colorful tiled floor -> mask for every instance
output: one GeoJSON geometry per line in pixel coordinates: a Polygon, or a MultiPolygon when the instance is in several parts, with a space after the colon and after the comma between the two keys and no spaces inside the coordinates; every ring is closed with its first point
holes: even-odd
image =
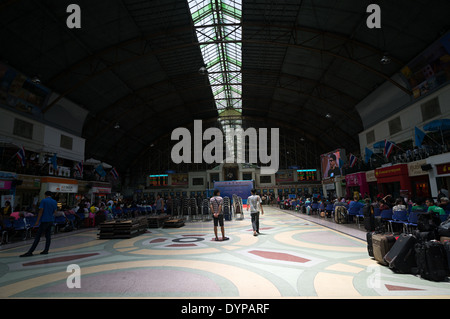
{"type": "Polygon", "coordinates": [[[0,298],[70,298],[74,297],[127,298],[183,298],[187,297],[212,298],[382,298],[390,297],[413,298],[450,298],[450,282],[431,282],[412,275],[393,274],[388,268],[379,265],[367,255],[366,242],[358,238],[274,208],[266,207],[265,214],[261,219],[261,234],[255,238],[252,233],[249,215],[242,221],[226,221],[226,234],[231,240],[218,242],[213,241],[212,222],[190,222],[181,228],[151,229],[145,234],[128,240],[97,240],[97,230],[88,230],[53,239],[50,255],[39,255],[44,243],[44,238],[34,256],[29,258],[17,257],[26,251],[31,243],[9,249],[2,248],[0,252],[0,298]],[[72,273],[67,271],[71,264],[79,265],[81,271],[80,282],[81,288],[68,288],[67,280],[73,280],[72,273]]]}

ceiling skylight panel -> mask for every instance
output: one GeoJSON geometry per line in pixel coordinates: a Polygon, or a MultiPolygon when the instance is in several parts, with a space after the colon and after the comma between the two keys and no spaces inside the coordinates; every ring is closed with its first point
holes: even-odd
{"type": "Polygon", "coordinates": [[[241,0],[188,0],[188,2],[204,61],[208,70],[208,77],[215,100],[217,109],[242,107],[242,90],[241,83],[242,77],[241,73],[242,61],[242,45],[238,42],[242,40],[242,28],[241,24],[242,10],[241,0]]]}

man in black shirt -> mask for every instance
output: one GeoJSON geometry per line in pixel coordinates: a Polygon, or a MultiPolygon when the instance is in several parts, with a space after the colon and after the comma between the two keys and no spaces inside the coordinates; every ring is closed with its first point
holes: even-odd
{"type": "Polygon", "coordinates": [[[337,163],[336,162],[336,158],[335,154],[331,154],[330,153],[329,158],[330,167],[327,173],[328,177],[333,178],[331,177],[340,176],[341,174],[340,168],[339,168],[337,163]]]}

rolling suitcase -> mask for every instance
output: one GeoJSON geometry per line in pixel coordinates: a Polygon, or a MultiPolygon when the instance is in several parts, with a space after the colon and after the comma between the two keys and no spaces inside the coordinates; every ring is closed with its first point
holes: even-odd
{"type": "Polygon", "coordinates": [[[446,251],[443,244],[437,241],[433,240],[434,241],[428,241],[424,243],[417,243],[415,246],[416,262],[417,266],[412,272],[421,276],[421,278],[438,282],[440,281],[444,281],[448,275],[448,260],[446,251]]]}
{"type": "Polygon", "coordinates": [[[445,241],[443,244],[447,259],[447,266],[449,270],[449,275],[450,273],[450,241],[445,241]]]}
{"type": "Polygon", "coordinates": [[[370,257],[374,257],[373,250],[373,244],[372,239],[373,235],[379,233],[375,231],[372,232],[367,232],[366,237],[367,243],[367,247],[368,253],[370,257]]]}
{"type": "Polygon", "coordinates": [[[375,230],[375,224],[374,209],[372,205],[368,204],[366,204],[363,208],[364,221],[363,219],[364,226],[367,231],[371,231],[375,230]]]}
{"type": "Polygon", "coordinates": [[[381,264],[388,266],[386,265],[388,265],[386,261],[384,260],[384,256],[390,251],[392,247],[395,243],[396,239],[392,234],[386,234],[380,233],[378,234],[373,234],[372,237],[372,242],[373,252],[375,260],[381,264]]]}
{"type": "Polygon", "coordinates": [[[397,273],[404,273],[402,274],[412,273],[412,269],[417,266],[416,265],[415,250],[414,250],[417,239],[413,235],[409,234],[401,234],[392,247],[389,252],[385,255],[384,259],[388,264],[391,270],[397,273]]]}

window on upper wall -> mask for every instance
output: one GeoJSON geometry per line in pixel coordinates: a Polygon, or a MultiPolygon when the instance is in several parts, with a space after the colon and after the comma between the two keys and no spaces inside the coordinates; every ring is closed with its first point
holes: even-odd
{"type": "Polygon", "coordinates": [[[60,143],[60,147],[63,148],[70,150],[72,150],[73,146],[73,138],[63,135],[61,135],[60,143]]]}
{"type": "Polygon", "coordinates": [[[390,135],[393,135],[401,131],[402,131],[402,127],[400,117],[398,117],[391,120],[388,123],[390,135]]]}
{"type": "Polygon", "coordinates": [[[366,140],[367,144],[370,144],[375,142],[375,135],[374,130],[367,132],[366,135],[366,140]]]}
{"type": "Polygon", "coordinates": [[[272,180],[270,175],[266,176],[260,176],[260,183],[263,184],[269,184],[273,181],[272,180]]]}
{"type": "Polygon", "coordinates": [[[15,118],[13,132],[14,135],[25,138],[30,139],[32,139],[33,135],[33,124],[22,120],[20,119],[15,118]]]}
{"type": "Polygon", "coordinates": [[[422,121],[426,121],[434,117],[441,115],[441,111],[439,101],[439,100],[436,96],[436,98],[422,104],[421,105],[422,121]]]}
{"type": "Polygon", "coordinates": [[[192,185],[195,186],[203,186],[204,184],[204,179],[202,178],[193,178],[192,181],[192,185]]]}

